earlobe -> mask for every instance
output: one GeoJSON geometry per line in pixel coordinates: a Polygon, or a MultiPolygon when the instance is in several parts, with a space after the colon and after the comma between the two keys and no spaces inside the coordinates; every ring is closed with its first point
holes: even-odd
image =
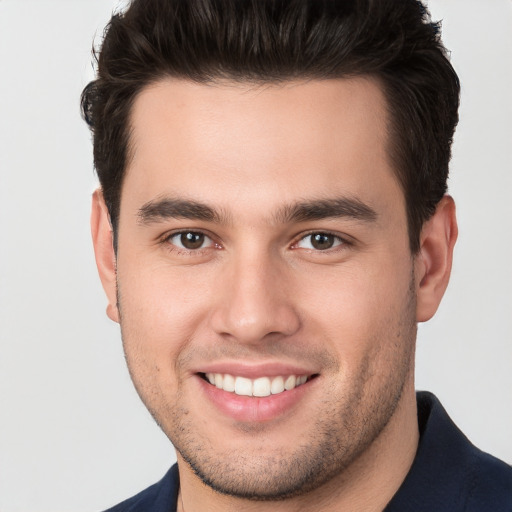
{"type": "Polygon", "coordinates": [[[108,300],[107,313],[108,317],[115,322],[119,322],[119,314],[117,304],[116,277],[116,259],[113,244],[113,234],[108,211],[101,190],[97,189],[93,194],[92,200],[91,221],[91,230],[95,254],[96,263],[101,281],[108,300]]]}
{"type": "Polygon", "coordinates": [[[454,200],[446,194],[439,203],[434,214],[423,226],[420,239],[420,250],[415,259],[415,274],[417,286],[417,322],[423,322],[429,320],[435,313],[440,303],[448,284],[452,267],[453,251],[458,232],[454,200]]]}

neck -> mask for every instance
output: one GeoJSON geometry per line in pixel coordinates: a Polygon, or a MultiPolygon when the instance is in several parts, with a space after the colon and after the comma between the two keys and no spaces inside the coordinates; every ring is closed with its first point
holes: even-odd
{"type": "Polygon", "coordinates": [[[391,420],[372,445],[338,476],[308,494],[277,502],[265,501],[255,501],[219,494],[201,482],[178,454],[178,462],[181,486],[177,512],[196,512],[207,509],[212,512],[300,512],[314,510],[329,512],[344,510],[348,511],[381,512],[403,482],[411,466],[415,456],[419,438],[417,419],[416,400],[412,381],[404,388],[402,397],[391,420]]]}

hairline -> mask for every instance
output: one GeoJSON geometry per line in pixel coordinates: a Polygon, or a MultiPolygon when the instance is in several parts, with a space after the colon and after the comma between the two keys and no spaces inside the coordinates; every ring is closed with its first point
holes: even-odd
{"type": "MultiPolygon", "coordinates": [[[[385,117],[385,154],[393,176],[401,190],[406,211],[408,235],[411,254],[415,255],[419,250],[412,240],[412,229],[410,211],[411,206],[406,183],[403,178],[399,160],[396,155],[399,136],[396,129],[397,117],[393,110],[387,85],[381,75],[377,73],[356,72],[329,76],[316,76],[312,74],[283,75],[282,77],[248,76],[239,76],[219,71],[218,74],[195,78],[167,73],[160,73],[149,79],[138,88],[131,96],[128,104],[126,120],[123,130],[126,143],[126,149],[124,165],[118,190],[117,205],[117,211],[110,212],[114,242],[114,247],[117,253],[118,225],[125,177],[133,160],[136,150],[133,140],[133,134],[134,130],[133,117],[135,103],[141,94],[150,89],[164,83],[183,82],[207,86],[229,87],[252,86],[259,88],[298,85],[316,81],[341,80],[368,81],[373,82],[378,88],[382,94],[385,117]],[[112,219],[112,213],[116,215],[112,219]]],[[[418,232],[416,238],[420,237],[418,232]]]]}

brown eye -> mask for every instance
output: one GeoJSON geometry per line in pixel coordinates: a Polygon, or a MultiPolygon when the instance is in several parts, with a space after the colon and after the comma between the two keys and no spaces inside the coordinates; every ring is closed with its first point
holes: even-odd
{"type": "Polygon", "coordinates": [[[332,235],[322,233],[318,233],[311,235],[311,244],[315,249],[322,250],[328,249],[333,246],[336,238],[332,235]]]}
{"type": "Polygon", "coordinates": [[[183,246],[188,249],[198,249],[203,245],[205,237],[203,234],[190,232],[188,233],[182,233],[180,236],[180,241],[183,246]]]}
{"type": "Polygon", "coordinates": [[[213,243],[211,239],[202,233],[198,232],[187,231],[187,232],[176,233],[169,237],[168,241],[172,244],[180,248],[188,250],[196,250],[202,248],[211,246],[213,243]]]}
{"type": "Polygon", "coordinates": [[[310,250],[312,249],[321,251],[323,250],[327,250],[340,245],[344,243],[342,239],[337,236],[328,233],[319,232],[315,233],[311,233],[303,238],[298,242],[297,247],[310,250]]]}

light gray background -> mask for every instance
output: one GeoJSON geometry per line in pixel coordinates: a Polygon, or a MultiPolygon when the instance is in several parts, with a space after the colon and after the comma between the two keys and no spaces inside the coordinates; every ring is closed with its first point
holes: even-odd
{"type": "MultiPolygon", "coordinates": [[[[161,477],[174,459],[174,451],[136,396],[125,368],[118,328],[103,315],[106,303],[96,274],[88,226],[90,195],[95,187],[89,134],[79,115],[78,99],[82,88],[92,77],[90,49],[94,33],[99,37],[117,0],[0,0],[0,457],[0,512],[97,511],[133,494],[161,477]]],[[[512,4],[511,0],[431,0],[433,19],[444,19],[444,39],[463,84],[461,118],[455,142],[450,189],[458,204],[460,230],[451,285],[436,319],[420,327],[417,361],[417,388],[435,391],[460,427],[478,446],[512,463],[512,291],[512,99],[512,4]]]]}

